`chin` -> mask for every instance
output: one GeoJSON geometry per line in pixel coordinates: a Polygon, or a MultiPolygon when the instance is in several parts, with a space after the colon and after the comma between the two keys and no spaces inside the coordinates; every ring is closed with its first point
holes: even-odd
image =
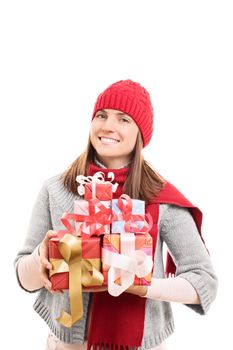
{"type": "Polygon", "coordinates": [[[115,156],[113,153],[114,152],[98,152],[98,149],[97,151],[97,155],[100,155],[98,156],[102,158],[115,159],[119,157],[120,156],[116,154],[115,156]]]}
{"type": "Polygon", "coordinates": [[[101,156],[111,156],[109,157],[119,156],[119,150],[118,150],[115,148],[110,146],[106,146],[96,145],[96,147],[94,147],[97,153],[101,156]]]}

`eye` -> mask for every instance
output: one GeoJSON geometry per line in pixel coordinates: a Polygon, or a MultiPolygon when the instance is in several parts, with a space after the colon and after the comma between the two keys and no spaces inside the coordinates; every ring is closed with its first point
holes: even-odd
{"type": "Polygon", "coordinates": [[[121,120],[125,123],[129,123],[130,122],[129,119],[128,119],[124,117],[122,117],[121,120]]]}
{"type": "Polygon", "coordinates": [[[96,115],[95,118],[102,119],[106,118],[106,115],[100,113],[96,115]]]}

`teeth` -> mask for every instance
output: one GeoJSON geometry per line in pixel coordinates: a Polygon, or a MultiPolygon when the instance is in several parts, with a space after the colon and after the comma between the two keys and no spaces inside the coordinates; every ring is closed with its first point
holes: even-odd
{"type": "Polygon", "coordinates": [[[109,144],[112,143],[110,144],[116,143],[119,141],[114,139],[102,137],[100,138],[103,143],[107,143],[109,144]]]}

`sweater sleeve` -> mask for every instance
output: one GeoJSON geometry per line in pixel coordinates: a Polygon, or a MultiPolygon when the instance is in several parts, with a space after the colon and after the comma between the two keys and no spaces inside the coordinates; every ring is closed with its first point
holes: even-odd
{"type": "Polygon", "coordinates": [[[160,233],[162,238],[166,244],[170,253],[174,260],[176,267],[176,276],[177,276],[186,280],[193,286],[197,293],[200,300],[200,304],[184,304],[201,314],[206,314],[211,304],[216,297],[218,281],[214,272],[210,257],[205,246],[202,241],[197,229],[196,225],[188,209],[179,207],[172,205],[168,205],[166,210],[160,223],[160,233]]]}
{"type": "Polygon", "coordinates": [[[199,304],[200,302],[197,293],[195,289],[186,279],[178,277],[173,278],[152,278],[151,285],[147,287],[147,292],[144,297],[156,300],[171,302],[177,302],[187,304],[199,304]]]}
{"type": "Polygon", "coordinates": [[[49,204],[49,196],[46,184],[45,182],[38,195],[32,211],[31,217],[25,240],[23,246],[19,251],[15,259],[14,263],[16,271],[17,278],[20,286],[28,292],[32,292],[37,290],[43,287],[39,274],[39,264],[38,245],[40,244],[48,230],[52,229],[52,225],[51,220],[49,204]]]}

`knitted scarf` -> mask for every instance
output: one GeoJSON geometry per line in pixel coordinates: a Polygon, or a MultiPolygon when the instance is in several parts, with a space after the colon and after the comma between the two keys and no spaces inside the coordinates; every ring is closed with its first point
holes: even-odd
{"type": "MultiPolygon", "coordinates": [[[[88,339],[88,350],[93,346],[93,350],[102,349],[123,350],[132,347],[136,348],[141,347],[144,330],[145,307],[146,299],[129,293],[124,293],[117,297],[113,297],[107,292],[96,292],[93,297],[92,313],[88,339]]],[[[153,239],[153,257],[155,252],[158,230],[159,204],[162,203],[172,204],[183,207],[188,207],[196,223],[199,232],[201,235],[201,229],[202,215],[199,209],[191,204],[175,187],[166,181],[165,185],[158,195],[150,203],[146,205],[146,213],[149,213],[153,219],[153,225],[149,233],[153,239]]],[[[100,168],[92,163],[89,169],[89,175],[93,176],[95,172],[102,171],[106,176],[109,171],[113,172],[115,176],[115,181],[119,184],[117,190],[112,197],[117,198],[122,194],[122,188],[128,173],[129,168],[113,169],[100,168]]],[[[166,275],[170,273],[175,274],[175,265],[169,253],[167,257],[166,275]]]]}

